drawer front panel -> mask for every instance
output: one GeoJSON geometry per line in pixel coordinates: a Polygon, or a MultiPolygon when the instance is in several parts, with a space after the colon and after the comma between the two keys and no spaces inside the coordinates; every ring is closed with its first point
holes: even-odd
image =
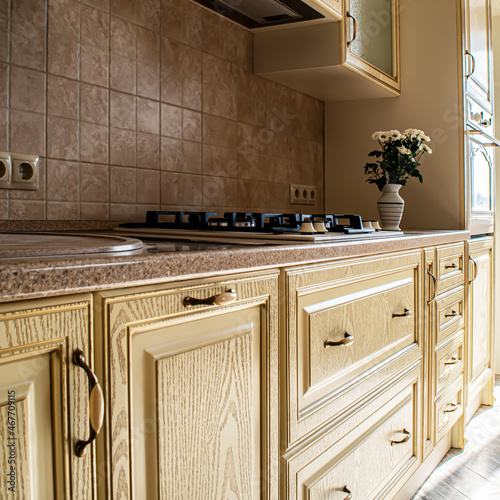
{"type": "Polygon", "coordinates": [[[344,500],[351,492],[353,497],[366,500],[371,499],[380,494],[384,487],[412,460],[417,461],[418,449],[418,441],[413,435],[416,428],[415,415],[415,396],[412,385],[383,407],[366,422],[362,423],[363,431],[358,438],[343,448],[339,444],[337,454],[334,447],[321,454],[310,464],[298,473],[298,493],[297,498],[315,500],[344,500]]]}
{"type": "Polygon", "coordinates": [[[444,296],[436,300],[437,333],[436,338],[436,346],[441,343],[451,335],[457,331],[464,328],[464,315],[465,311],[464,302],[464,290],[462,286],[455,291],[444,296]]]}
{"type": "Polygon", "coordinates": [[[436,394],[438,394],[463,371],[464,367],[463,358],[463,349],[464,335],[462,330],[459,335],[451,342],[448,343],[436,352],[436,394]]]}
{"type": "Polygon", "coordinates": [[[437,248],[437,293],[438,293],[452,286],[463,283],[464,279],[464,271],[465,261],[464,244],[460,243],[437,248]]]}
{"type": "MultiPolygon", "coordinates": [[[[412,277],[401,273],[396,280],[377,286],[373,279],[363,283],[363,290],[353,292],[357,285],[347,286],[335,291],[342,296],[304,307],[304,319],[309,327],[303,333],[304,338],[308,340],[308,345],[300,354],[306,356],[309,351],[309,359],[305,360],[309,367],[309,371],[302,374],[308,380],[305,395],[326,383],[331,379],[330,390],[388,357],[394,352],[414,343],[414,286],[412,277]],[[408,316],[393,317],[393,314],[404,314],[406,309],[408,316]],[[328,342],[339,345],[328,346],[328,342]]],[[[307,395],[303,401],[307,405],[307,395]]]]}
{"type": "Polygon", "coordinates": [[[350,405],[376,388],[401,369],[421,356],[419,315],[422,307],[421,269],[422,255],[420,251],[341,261],[323,265],[294,268],[286,271],[285,279],[288,307],[283,319],[283,346],[286,346],[287,363],[282,382],[287,395],[287,413],[283,439],[291,446],[319,426],[339,415],[350,405]]]}
{"type": "Polygon", "coordinates": [[[436,443],[446,434],[457,421],[463,413],[463,378],[461,375],[455,384],[452,387],[436,400],[435,406],[436,438],[436,443]]]}

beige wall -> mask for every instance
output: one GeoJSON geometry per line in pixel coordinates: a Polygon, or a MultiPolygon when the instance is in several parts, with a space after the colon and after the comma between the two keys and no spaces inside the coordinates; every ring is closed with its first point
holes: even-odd
{"type": "MultiPolygon", "coordinates": [[[[288,183],[315,184],[323,193],[323,103],[252,74],[252,34],[187,0],[0,0],[0,150],[41,155],[41,188],[35,192],[0,190],[0,219],[141,219],[147,209],[182,209],[290,211],[288,183]]],[[[304,210],[322,211],[323,200],[321,195],[316,206],[304,210]]]]}

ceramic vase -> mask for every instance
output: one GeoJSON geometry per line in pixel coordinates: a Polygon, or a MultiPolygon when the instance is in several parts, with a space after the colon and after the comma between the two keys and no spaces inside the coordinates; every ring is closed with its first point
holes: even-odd
{"type": "Polygon", "coordinates": [[[404,208],[404,201],[399,194],[401,186],[400,184],[386,184],[383,189],[382,194],[377,203],[382,227],[383,230],[400,231],[399,225],[401,220],[404,208]]]}

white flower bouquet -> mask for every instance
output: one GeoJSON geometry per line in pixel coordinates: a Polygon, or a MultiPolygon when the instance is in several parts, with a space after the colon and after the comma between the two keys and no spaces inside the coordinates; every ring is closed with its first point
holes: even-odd
{"type": "Polygon", "coordinates": [[[431,140],[423,131],[416,129],[407,129],[402,133],[397,130],[383,131],[377,131],[372,136],[373,140],[378,140],[382,150],[375,150],[368,154],[378,159],[375,163],[367,163],[364,168],[366,174],[371,176],[366,182],[376,184],[381,192],[385,184],[396,184],[405,185],[407,181],[410,177],[417,177],[422,183],[423,179],[418,169],[420,165],[420,160],[424,153],[432,153],[431,148],[425,143],[431,140]]]}

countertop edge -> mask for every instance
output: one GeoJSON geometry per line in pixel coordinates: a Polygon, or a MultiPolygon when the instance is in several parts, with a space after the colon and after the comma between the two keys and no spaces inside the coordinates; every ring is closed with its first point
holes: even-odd
{"type": "Polygon", "coordinates": [[[407,231],[403,236],[376,240],[363,240],[346,243],[303,244],[247,247],[243,248],[128,256],[111,256],[61,257],[57,259],[10,259],[0,260],[0,302],[7,302],[109,290],[134,286],[157,284],[227,275],[317,263],[423,248],[431,246],[455,243],[468,240],[470,236],[469,231],[407,231]]]}

